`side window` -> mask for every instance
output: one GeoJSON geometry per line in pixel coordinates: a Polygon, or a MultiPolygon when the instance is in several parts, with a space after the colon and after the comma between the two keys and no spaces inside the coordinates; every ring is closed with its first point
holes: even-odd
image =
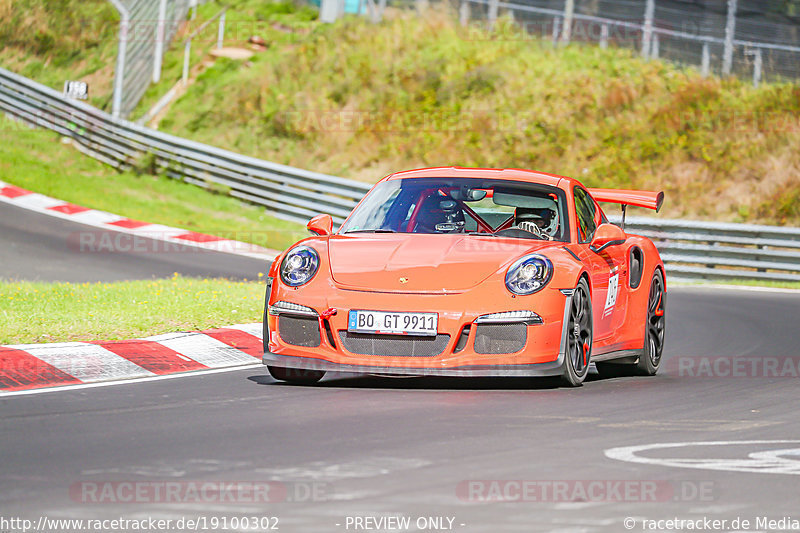
{"type": "Polygon", "coordinates": [[[585,190],[579,187],[575,187],[574,191],[575,205],[579,229],[579,242],[584,243],[590,242],[594,235],[597,225],[597,215],[594,202],[585,190]]]}

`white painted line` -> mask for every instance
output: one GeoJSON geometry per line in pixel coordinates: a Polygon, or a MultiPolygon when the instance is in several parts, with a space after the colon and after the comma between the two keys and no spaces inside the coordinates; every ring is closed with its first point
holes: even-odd
{"type": "MultiPolygon", "coordinates": [[[[192,230],[175,228],[159,224],[149,224],[136,228],[127,228],[108,225],[126,217],[102,211],[89,209],[80,213],[70,214],[52,210],[48,208],[69,203],[37,193],[32,193],[12,198],[0,196],[0,201],[5,203],[88,226],[116,232],[137,235],[176,245],[180,245],[270,261],[279,255],[280,251],[270,249],[247,243],[222,239],[217,241],[201,242],[174,238],[187,233],[196,233],[192,230]]],[[[0,188],[13,185],[0,181],[0,188]]]]}
{"type": "Polygon", "coordinates": [[[117,215],[102,211],[92,210],[80,212],[70,216],[70,219],[84,224],[93,225],[104,225],[119,221],[125,218],[117,215]]]}
{"type": "Polygon", "coordinates": [[[763,450],[764,447],[789,444],[800,444],[800,440],[753,440],[751,441],[720,441],[664,443],[612,448],[604,451],[605,455],[612,459],[628,462],[669,467],[770,474],[800,475],[800,460],[789,458],[785,456],[800,456],[800,448],[763,450]],[[641,457],[638,453],[653,450],[695,447],[717,447],[719,446],[750,446],[762,449],[748,453],[747,459],[726,458],[722,459],[710,458],[671,458],[641,457]]]}
{"type": "Polygon", "coordinates": [[[145,376],[153,376],[153,373],[118,355],[98,345],[79,343],[59,343],[54,345],[29,345],[23,348],[27,353],[51,365],[83,382],[103,381],[113,379],[126,379],[145,376]]]}
{"type": "Polygon", "coordinates": [[[233,364],[246,364],[251,362],[255,359],[250,355],[202,333],[180,333],[176,334],[167,334],[148,338],[186,356],[210,368],[229,366],[233,364]]]}
{"type": "Polygon", "coordinates": [[[246,365],[241,365],[232,367],[200,370],[180,373],[160,375],[155,375],[130,379],[119,381],[112,381],[70,385],[19,391],[7,392],[0,391],[0,400],[4,400],[8,398],[38,394],[52,393],[72,391],[80,389],[96,388],[164,380],[200,376],[242,370],[259,366],[263,366],[259,362],[252,362],[246,365]]]}
{"type": "MultiPolygon", "coordinates": [[[[20,196],[13,199],[13,203],[17,206],[35,210],[42,212],[49,211],[48,208],[60,205],[64,205],[66,202],[36,193],[20,196]]],[[[67,216],[59,212],[52,212],[58,215],[67,216]]]]}

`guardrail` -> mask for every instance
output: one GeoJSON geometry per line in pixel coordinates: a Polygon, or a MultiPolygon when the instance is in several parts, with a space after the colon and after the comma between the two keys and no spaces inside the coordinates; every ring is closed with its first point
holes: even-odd
{"type": "Polygon", "coordinates": [[[28,123],[53,130],[72,139],[77,148],[91,156],[119,169],[128,169],[147,166],[167,175],[203,187],[227,191],[230,195],[267,208],[273,214],[282,218],[302,222],[321,212],[330,213],[337,224],[341,223],[369,188],[367,184],[265,161],[166,134],[117,118],[79,101],[65,99],[56,91],[0,68],[0,109],[28,123]]]}
{"type": "MultiPolygon", "coordinates": [[[[119,169],[150,167],[171,177],[210,189],[223,189],[230,195],[264,207],[274,216],[303,223],[316,214],[329,213],[339,225],[371,186],[363,183],[265,161],[166,134],[117,118],[81,102],[66,99],[56,91],[0,68],[0,110],[27,123],[50,129],[71,138],[75,146],[89,155],[119,169]]],[[[800,281],[800,228],[795,228],[628,217],[626,230],[652,239],[660,249],[670,278],[749,279],[768,281],[800,281]]]]}
{"type": "MultiPolygon", "coordinates": [[[[744,279],[767,281],[800,281],[800,228],[778,227],[772,226],[656,219],[652,218],[628,217],[626,221],[626,231],[648,237],[657,245],[671,278],[693,278],[723,280],[744,279]]],[[[613,221],[618,222],[620,218],[610,217],[613,221]]]]}

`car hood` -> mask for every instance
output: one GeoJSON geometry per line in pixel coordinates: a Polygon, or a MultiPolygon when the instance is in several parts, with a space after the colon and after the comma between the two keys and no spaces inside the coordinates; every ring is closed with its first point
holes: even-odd
{"type": "Polygon", "coordinates": [[[353,289],[398,292],[429,293],[456,292],[463,291],[475,286],[523,254],[552,246],[551,242],[534,241],[462,235],[376,234],[374,235],[334,236],[329,239],[328,245],[331,273],[335,282],[353,289]]]}

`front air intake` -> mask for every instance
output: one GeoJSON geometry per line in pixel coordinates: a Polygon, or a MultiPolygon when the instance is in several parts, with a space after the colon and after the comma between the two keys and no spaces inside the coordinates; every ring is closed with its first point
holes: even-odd
{"type": "Polygon", "coordinates": [[[390,356],[427,357],[437,356],[445,350],[450,339],[450,334],[440,334],[433,336],[388,335],[355,333],[347,331],[340,331],[340,337],[343,345],[350,353],[365,355],[390,356]]]}
{"type": "Polygon", "coordinates": [[[475,338],[475,352],[479,354],[508,354],[515,353],[523,349],[527,340],[527,326],[521,322],[516,323],[496,324],[477,324],[475,338]]]}
{"type": "Polygon", "coordinates": [[[278,332],[282,340],[286,343],[292,345],[306,347],[319,347],[321,343],[321,339],[318,318],[312,317],[295,316],[284,314],[278,316],[278,332]]]}

